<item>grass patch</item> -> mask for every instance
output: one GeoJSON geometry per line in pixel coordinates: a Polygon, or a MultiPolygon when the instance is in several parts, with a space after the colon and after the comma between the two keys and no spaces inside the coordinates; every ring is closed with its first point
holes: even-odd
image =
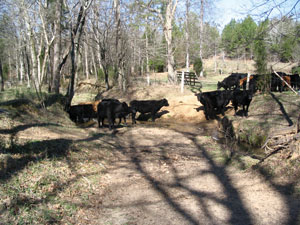
{"type": "Polygon", "coordinates": [[[89,137],[72,123],[63,109],[63,100],[61,96],[53,95],[48,95],[45,99],[46,110],[40,108],[35,98],[30,98],[30,92],[18,92],[10,90],[1,94],[1,109],[5,109],[7,113],[0,113],[0,200],[1,224],[77,224],[75,217],[79,209],[90,206],[89,199],[99,192],[99,183],[105,169],[105,162],[111,155],[109,146],[96,141],[90,142],[89,139],[96,140],[103,136],[101,133],[92,133],[89,137]],[[78,135],[76,141],[66,137],[69,133],[71,136],[78,135]],[[21,100],[14,98],[22,96],[21,100]]]}

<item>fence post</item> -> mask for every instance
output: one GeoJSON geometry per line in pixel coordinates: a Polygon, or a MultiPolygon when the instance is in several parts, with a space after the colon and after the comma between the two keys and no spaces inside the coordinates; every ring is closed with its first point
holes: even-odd
{"type": "Polygon", "coordinates": [[[249,83],[250,77],[250,73],[248,71],[247,76],[247,81],[246,86],[246,90],[249,90],[249,83]]]}
{"type": "Polygon", "coordinates": [[[181,93],[185,92],[184,91],[184,71],[182,71],[181,80],[181,93]]]}

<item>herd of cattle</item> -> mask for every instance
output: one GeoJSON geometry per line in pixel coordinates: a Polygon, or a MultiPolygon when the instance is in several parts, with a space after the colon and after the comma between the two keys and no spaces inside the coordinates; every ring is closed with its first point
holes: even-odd
{"type": "MultiPolygon", "coordinates": [[[[222,81],[217,83],[218,91],[203,92],[196,94],[198,99],[204,107],[205,116],[207,120],[211,119],[215,119],[217,114],[224,114],[226,107],[229,103],[231,101],[235,111],[235,116],[237,112],[238,106],[242,106],[243,110],[243,116],[247,116],[250,103],[255,92],[259,89],[258,82],[262,75],[252,75],[248,77],[246,73],[233,73],[222,81]],[[247,78],[248,80],[248,88],[246,88],[247,84],[247,78]],[[223,91],[219,90],[224,87],[223,91]]],[[[298,74],[293,75],[289,75],[282,72],[278,72],[279,77],[274,73],[271,74],[270,79],[270,91],[277,91],[281,92],[288,89],[286,83],[296,90],[299,90],[300,86],[300,79],[298,74]]]]}
{"type": "MultiPolygon", "coordinates": [[[[260,75],[251,75],[248,79],[247,74],[237,73],[233,73],[217,84],[218,90],[207,92],[202,92],[195,94],[199,102],[203,105],[205,117],[207,120],[212,119],[216,119],[217,114],[224,114],[226,110],[226,106],[231,102],[234,108],[236,114],[239,106],[242,106],[243,110],[243,116],[247,116],[250,103],[251,103],[253,94],[258,90],[257,83],[260,75]],[[246,89],[247,79],[249,87],[246,89]],[[219,90],[223,87],[226,90],[219,90]]],[[[99,127],[104,126],[104,119],[107,119],[109,124],[109,129],[114,128],[115,119],[119,117],[119,125],[123,119],[126,125],[126,118],[130,113],[132,116],[132,124],[136,123],[135,117],[137,112],[143,114],[150,113],[153,122],[154,120],[155,122],[156,114],[163,106],[169,106],[167,99],[155,100],[134,100],[129,103],[129,107],[126,102],[121,102],[116,99],[104,99],[72,106],[67,110],[71,120],[75,122],[83,122],[85,118],[89,119],[97,118],[99,127]]],[[[299,75],[286,75],[285,73],[279,72],[278,74],[292,87],[297,90],[300,88],[300,82],[299,75]]],[[[271,78],[271,91],[281,91],[285,90],[285,84],[279,77],[272,73],[271,78]]]]}
{"type": "Polygon", "coordinates": [[[137,112],[140,112],[142,114],[151,113],[152,121],[155,121],[156,113],[164,106],[169,106],[167,99],[155,100],[134,100],[130,102],[130,106],[125,102],[121,102],[116,99],[103,99],[92,102],[84,103],[78,105],[74,105],[70,107],[67,111],[69,114],[71,120],[75,122],[83,122],[85,118],[89,119],[96,118],[98,119],[98,127],[104,126],[104,119],[107,119],[109,124],[109,129],[114,128],[115,119],[119,117],[119,125],[123,119],[126,125],[126,116],[132,113],[132,123],[135,124],[136,122],[135,117],[137,112]]]}

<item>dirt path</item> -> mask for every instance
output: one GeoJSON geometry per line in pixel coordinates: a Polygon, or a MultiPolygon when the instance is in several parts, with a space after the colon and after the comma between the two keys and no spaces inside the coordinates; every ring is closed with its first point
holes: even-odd
{"type": "MultiPolygon", "coordinates": [[[[107,187],[98,199],[90,199],[92,205],[99,205],[85,210],[85,216],[79,219],[86,224],[144,224],[237,224],[298,224],[300,203],[290,197],[279,192],[276,186],[254,172],[242,171],[232,167],[223,166],[217,156],[213,157],[216,146],[209,136],[203,136],[203,131],[196,127],[180,126],[176,129],[152,127],[141,125],[135,127],[121,128],[112,136],[104,141],[110,143],[116,152],[114,159],[108,167],[107,174],[102,178],[107,187]]],[[[96,127],[89,129],[96,131],[96,127]]]]}

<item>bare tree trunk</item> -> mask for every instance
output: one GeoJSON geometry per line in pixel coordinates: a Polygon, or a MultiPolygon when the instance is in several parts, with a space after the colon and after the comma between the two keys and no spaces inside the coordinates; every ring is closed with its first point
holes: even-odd
{"type": "Polygon", "coordinates": [[[3,92],[4,90],[4,77],[2,67],[2,62],[0,57],[0,71],[1,85],[0,91],[3,92]]]}
{"type": "Polygon", "coordinates": [[[189,39],[189,27],[188,29],[189,23],[189,10],[190,4],[189,0],[186,0],[186,27],[185,31],[186,43],[186,71],[189,72],[189,44],[190,46],[189,39]]]}
{"type": "Polygon", "coordinates": [[[53,51],[53,64],[52,73],[53,71],[52,78],[53,80],[51,89],[54,89],[55,94],[59,94],[60,90],[60,85],[61,73],[60,75],[61,68],[60,64],[61,58],[61,22],[62,10],[63,0],[57,0],[56,3],[54,26],[55,37],[53,51]]]}
{"type": "Polygon", "coordinates": [[[214,46],[214,71],[216,74],[217,70],[217,56],[216,51],[217,53],[216,48],[216,46],[214,46]]]}
{"type": "Polygon", "coordinates": [[[172,24],[178,1],[179,0],[175,0],[175,2],[172,1],[174,0],[167,0],[169,1],[165,1],[166,5],[165,14],[155,8],[151,8],[149,5],[147,6],[150,11],[157,13],[158,16],[162,25],[163,25],[164,36],[166,40],[167,44],[167,60],[168,66],[167,64],[168,72],[168,80],[172,83],[176,81],[175,71],[174,69],[175,65],[173,48],[174,46],[172,38],[172,34],[173,26],[172,24]]]}
{"type": "MultiPolygon", "coordinates": [[[[103,69],[103,67],[101,57],[101,49],[100,44],[101,43],[97,44],[97,56],[98,62],[100,69],[104,70],[103,69]]],[[[100,37],[98,37],[98,40],[100,40],[100,37]]]]}
{"type": "Polygon", "coordinates": [[[140,76],[143,74],[142,71],[143,65],[141,57],[141,48],[139,45],[138,54],[138,62],[139,68],[138,72],[140,76]]]}
{"type": "MultiPolygon", "coordinates": [[[[148,35],[148,31],[146,28],[146,50],[145,48],[146,54],[146,69],[147,83],[148,87],[150,85],[150,81],[149,66],[149,54],[148,50],[149,52],[148,35]]],[[[148,28],[148,15],[146,19],[147,26],[148,28]]],[[[143,66],[142,64],[141,66],[143,66]]]]}
{"type": "Polygon", "coordinates": [[[20,62],[20,84],[23,84],[24,76],[24,60],[22,52],[22,49],[20,49],[19,64],[20,62]]]}
{"type": "Polygon", "coordinates": [[[115,48],[116,52],[115,73],[118,80],[119,87],[122,91],[126,91],[123,89],[123,85],[124,73],[123,75],[121,66],[122,64],[122,60],[121,37],[121,29],[120,10],[120,0],[114,0],[114,5],[115,19],[116,33],[115,48]]]}
{"type": "Polygon", "coordinates": [[[74,34],[72,29],[71,32],[71,50],[70,54],[71,58],[71,75],[70,82],[68,88],[67,95],[66,93],[67,101],[64,109],[68,111],[71,105],[72,99],[74,95],[74,87],[75,79],[76,69],[76,65],[75,58],[76,60],[75,51],[74,34]]]}
{"type": "Polygon", "coordinates": [[[87,36],[86,39],[84,43],[84,51],[85,63],[85,67],[86,79],[89,79],[89,70],[88,55],[88,46],[86,42],[87,42],[87,36]]]}
{"type": "Polygon", "coordinates": [[[92,49],[90,49],[92,59],[92,63],[95,77],[96,81],[98,80],[97,69],[95,57],[94,50],[92,49]]]}
{"type": "Polygon", "coordinates": [[[136,38],[134,35],[134,40],[132,40],[131,45],[133,50],[132,53],[132,60],[130,72],[131,74],[135,74],[135,67],[136,63],[135,65],[136,61],[135,63],[136,59],[135,56],[136,48],[137,44],[136,46],[136,38]]]}
{"type": "Polygon", "coordinates": [[[27,88],[30,88],[31,87],[30,80],[30,76],[31,78],[30,73],[31,70],[30,65],[30,61],[26,48],[24,51],[25,56],[24,54],[24,56],[26,59],[27,70],[26,72],[27,84],[27,88]]]}
{"type": "Polygon", "coordinates": [[[8,64],[9,68],[8,75],[8,79],[11,83],[12,80],[11,71],[12,70],[11,65],[11,54],[9,51],[8,60],[8,64]]]}
{"type": "Polygon", "coordinates": [[[168,78],[172,83],[176,81],[175,71],[174,70],[175,64],[173,50],[173,45],[172,34],[173,26],[172,24],[177,4],[177,0],[173,6],[173,4],[172,0],[169,0],[169,2],[166,9],[165,22],[164,29],[164,33],[167,44],[167,50],[168,74],[168,78]]]}
{"type": "Polygon", "coordinates": [[[20,82],[20,77],[19,70],[20,72],[20,68],[19,64],[20,66],[19,57],[20,59],[19,55],[20,57],[19,51],[19,47],[18,45],[16,52],[15,58],[16,66],[15,70],[16,78],[15,78],[18,82],[19,84],[20,82]]]}
{"type": "MultiPolygon", "coordinates": [[[[71,105],[72,99],[74,95],[74,89],[76,70],[76,64],[77,64],[76,60],[79,49],[79,44],[85,22],[85,21],[87,10],[92,2],[92,0],[86,0],[83,5],[81,5],[78,16],[76,26],[73,28],[71,23],[70,34],[71,32],[71,50],[70,48],[71,62],[72,68],[71,73],[71,77],[70,81],[66,95],[67,99],[65,106],[65,110],[69,110],[69,109],[71,105]]],[[[64,65],[62,64],[66,59],[67,58],[63,58],[63,62],[59,65],[64,65]]]]}
{"type": "MultiPolygon", "coordinates": [[[[201,58],[202,64],[203,66],[202,48],[203,50],[203,30],[204,14],[204,0],[201,0],[200,17],[200,25],[199,29],[200,33],[199,43],[200,47],[199,56],[201,58]]],[[[200,77],[203,77],[203,67],[202,65],[202,69],[200,73],[200,77]]]]}

